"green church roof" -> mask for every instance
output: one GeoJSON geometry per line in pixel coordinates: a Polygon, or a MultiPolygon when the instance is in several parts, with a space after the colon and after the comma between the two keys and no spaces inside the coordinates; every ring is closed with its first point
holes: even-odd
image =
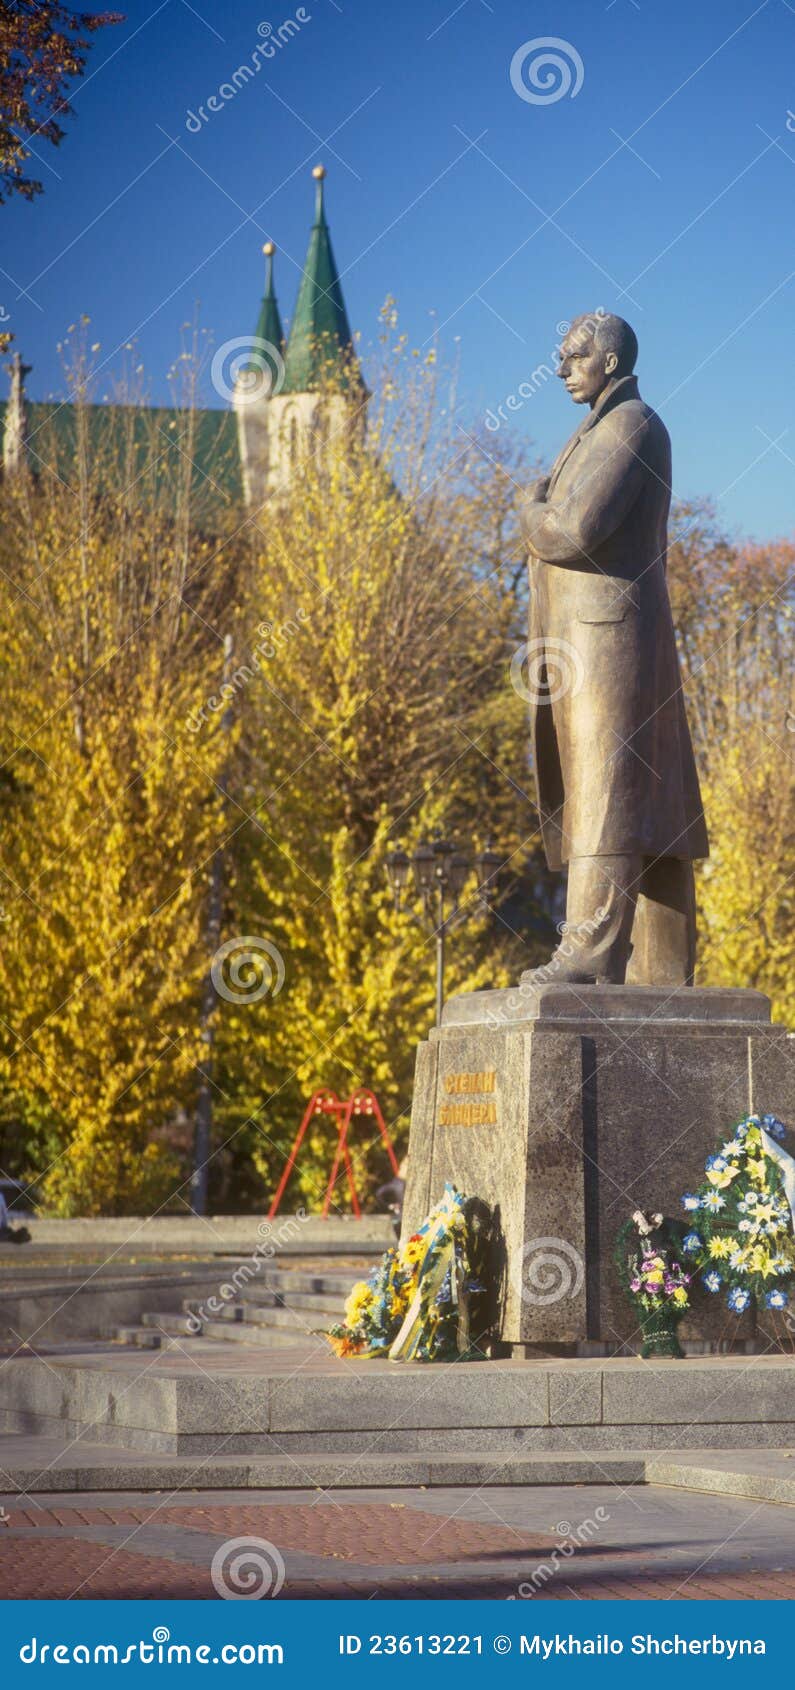
{"type": "MultiPolygon", "coordinates": [[[[168,509],[174,506],[185,472],[188,420],[185,413],[173,408],[104,403],[86,405],[88,443],[95,474],[108,490],[128,484],[144,502],[162,501],[168,509]]],[[[211,523],[226,509],[235,509],[242,501],[243,489],[234,412],[224,409],[197,409],[192,420],[192,490],[198,520],[211,523]]],[[[33,472],[44,477],[53,473],[68,489],[77,490],[77,446],[75,409],[73,403],[54,400],[26,402],[28,458],[33,472]]],[[[6,402],[0,402],[0,438],[4,428],[6,402]]]]}
{"type": "Polygon", "coordinates": [[[349,377],[353,343],[325,214],[323,194],[324,168],[318,165],[313,172],[316,180],[316,209],[306,260],[287,346],[283,393],[307,392],[321,385],[331,369],[349,377]]]}

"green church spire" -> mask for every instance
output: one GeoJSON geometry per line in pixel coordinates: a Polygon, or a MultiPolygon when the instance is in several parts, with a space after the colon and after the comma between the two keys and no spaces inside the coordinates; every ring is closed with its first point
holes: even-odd
{"type": "MultiPolygon", "coordinates": [[[[283,350],[284,334],[273,282],[273,258],[275,247],[273,242],[267,240],[262,249],[266,259],[266,281],[256,328],[256,341],[270,344],[281,354],[283,350]]],[[[260,345],[256,350],[262,352],[260,345]]],[[[254,367],[258,367],[255,359],[254,367]]]]}
{"type": "Polygon", "coordinates": [[[351,333],[325,215],[323,187],[326,172],[324,166],[318,165],[313,170],[316,186],[315,218],[286,352],[286,371],[282,391],[296,393],[309,391],[323,384],[324,373],[337,370],[349,379],[353,348],[351,333]]]}

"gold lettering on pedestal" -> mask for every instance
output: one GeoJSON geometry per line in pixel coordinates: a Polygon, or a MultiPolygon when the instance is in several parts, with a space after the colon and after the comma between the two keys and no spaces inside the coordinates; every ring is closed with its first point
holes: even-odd
{"type": "Polygon", "coordinates": [[[497,1123],[497,1104],[493,1098],[496,1088],[496,1071],[492,1069],[476,1072],[456,1071],[443,1075],[442,1086],[447,1098],[457,1097],[465,1094],[472,1097],[472,1101],[452,1102],[444,1101],[439,1107],[438,1126],[467,1126],[490,1125],[497,1123]]]}

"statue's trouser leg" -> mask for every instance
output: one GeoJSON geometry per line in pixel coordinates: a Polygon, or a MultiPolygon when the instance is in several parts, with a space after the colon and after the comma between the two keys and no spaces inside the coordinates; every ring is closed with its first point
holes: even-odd
{"type": "Polygon", "coordinates": [[[590,974],[600,982],[621,984],[625,978],[637,891],[642,882],[643,860],[640,855],[623,855],[574,858],[569,861],[565,932],[555,955],[556,978],[563,980],[569,971],[590,974]]]}
{"type": "Polygon", "coordinates": [[[631,932],[631,956],[625,977],[628,983],[673,987],[692,986],[695,963],[696,933],[694,875],[692,861],[669,857],[644,860],[636,895],[636,910],[631,932]]]}

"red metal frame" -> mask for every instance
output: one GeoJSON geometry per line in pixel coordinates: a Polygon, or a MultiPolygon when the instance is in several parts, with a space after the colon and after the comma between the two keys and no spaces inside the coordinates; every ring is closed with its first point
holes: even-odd
{"type": "Polygon", "coordinates": [[[324,1088],[315,1091],[308,1102],[268,1214],[268,1219],[273,1219],[277,1213],[310,1121],[314,1115],[324,1114],[337,1117],[337,1141],[331,1170],[322,1208],[322,1217],[327,1218],[341,1162],[344,1162],[350,1192],[352,1212],[357,1219],[361,1219],[361,1209],[354,1179],[348,1139],[349,1131],[353,1117],[370,1117],[375,1119],[393,1171],[397,1176],[399,1169],[392,1142],[376,1095],[368,1088],[359,1088],[345,1100],[340,1100],[332,1089],[324,1088]]]}

